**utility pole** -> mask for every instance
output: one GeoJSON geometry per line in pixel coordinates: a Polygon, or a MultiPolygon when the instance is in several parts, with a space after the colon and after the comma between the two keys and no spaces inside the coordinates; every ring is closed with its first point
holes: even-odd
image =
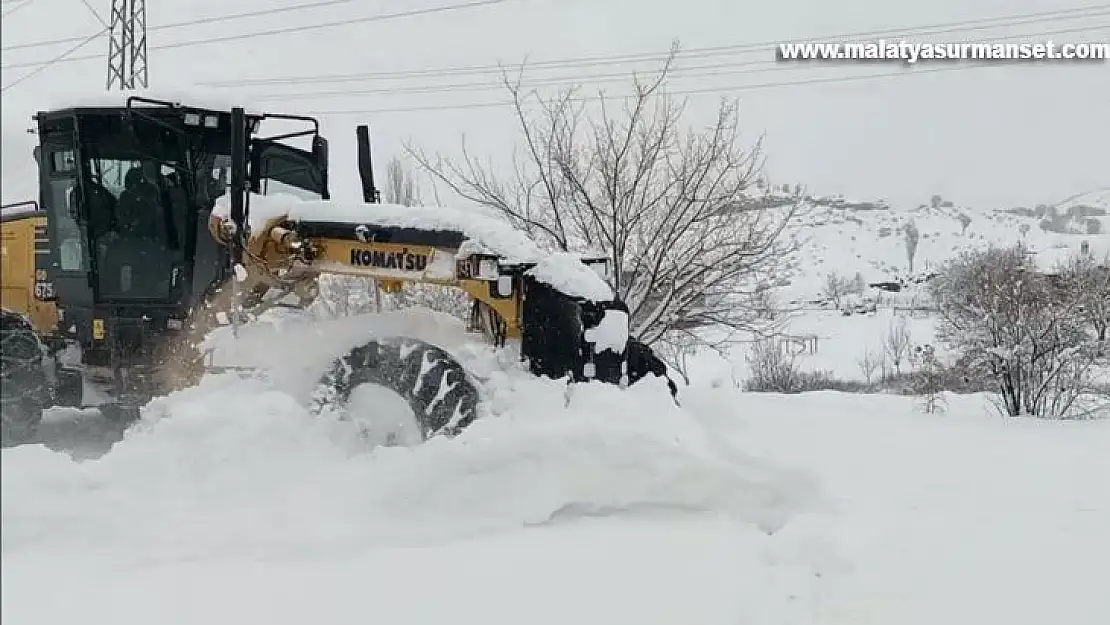
{"type": "Polygon", "coordinates": [[[112,0],[108,69],[107,89],[132,90],[138,88],[148,88],[147,32],[145,0],[112,0]]]}

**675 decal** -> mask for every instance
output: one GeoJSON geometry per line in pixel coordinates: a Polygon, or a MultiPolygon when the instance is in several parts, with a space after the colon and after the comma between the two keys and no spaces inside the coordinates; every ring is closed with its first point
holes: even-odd
{"type": "Polygon", "coordinates": [[[35,298],[41,300],[51,300],[55,298],[53,283],[48,281],[36,281],[34,285],[34,290],[35,298]]]}

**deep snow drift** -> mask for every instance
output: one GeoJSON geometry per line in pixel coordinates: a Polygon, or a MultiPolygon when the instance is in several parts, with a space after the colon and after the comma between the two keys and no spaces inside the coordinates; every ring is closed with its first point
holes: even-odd
{"type": "Polygon", "coordinates": [[[821,393],[792,397],[750,395],[728,389],[686,388],[677,408],[662,383],[622,390],[609,386],[567,386],[525,376],[510,354],[472,343],[456,321],[425,311],[318,322],[294,315],[246,327],[238,339],[214,335],[217,362],[269,366],[265,376],[213,375],[198,387],[152,402],[140,423],[105,457],[81,462],[38,445],[2,450],[2,621],[19,625],[62,622],[161,623],[424,623],[448,619],[487,623],[905,624],[981,623],[1094,625],[1110,618],[1110,603],[1099,584],[1110,576],[1110,488],[1110,424],[1007,421],[983,417],[983,398],[953,398],[944,417],[915,414],[911,398],[821,393]],[[305,408],[316,374],[350,341],[400,333],[438,343],[472,368],[486,400],[485,415],[455,440],[439,439],[417,447],[372,448],[347,424],[311,416],[305,408]]]}

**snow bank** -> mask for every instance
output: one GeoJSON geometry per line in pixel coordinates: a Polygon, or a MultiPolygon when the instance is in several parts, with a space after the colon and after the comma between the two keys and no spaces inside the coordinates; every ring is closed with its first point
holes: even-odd
{"type": "Polygon", "coordinates": [[[152,402],[124,440],[102,459],[78,463],[40,447],[22,447],[2,452],[4,556],[53,545],[62,549],[125,552],[146,561],[274,556],[297,550],[339,553],[351,546],[421,543],[556,523],[583,516],[617,516],[667,512],[723,515],[770,533],[782,527],[792,515],[815,503],[816,491],[808,477],[723,452],[692,415],[674,406],[665,385],[646,383],[625,391],[610,385],[577,386],[568,398],[566,384],[533,378],[496,362],[498,355],[483,346],[470,346],[455,326],[436,323],[430,310],[421,321],[385,316],[367,328],[368,318],[361,319],[366,337],[424,326],[423,334],[473,365],[485,396],[486,414],[456,439],[435,439],[414,448],[370,448],[349,424],[310,415],[303,396],[315,382],[329,354],[339,353],[344,333],[357,332],[351,324],[314,324],[286,318],[268,329],[244,327],[242,351],[223,350],[224,361],[247,355],[272,367],[266,380],[228,374],[209,376],[199,386],[152,402]]]}
{"type": "Polygon", "coordinates": [[[660,511],[722,513],[773,532],[806,503],[808,482],[754,463],[748,467],[718,456],[699,430],[677,411],[654,416],[647,410],[666,404],[661,392],[630,401],[615,389],[585,389],[564,408],[561,389],[552,384],[500,399],[510,404],[500,417],[483,419],[455,440],[437,439],[418,447],[365,450],[345,424],[312,418],[292,397],[260,381],[224,376],[148,407],[144,422],[103,459],[77,464],[43,448],[29,447],[3,451],[4,555],[51,545],[97,552],[123,549],[145,560],[164,561],[281,554],[290,549],[337,552],[351,545],[372,546],[466,537],[585,516],[660,511]]]}
{"type": "MultiPolygon", "coordinates": [[[[259,232],[271,219],[286,218],[294,222],[318,222],[349,223],[353,228],[365,224],[389,227],[460,232],[466,239],[457,253],[462,256],[478,253],[499,255],[504,263],[538,263],[530,272],[536,279],[556,287],[568,294],[596,301],[612,300],[614,292],[596,272],[581,261],[581,257],[567,253],[553,253],[544,250],[524,233],[503,220],[476,210],[461,210],[448,207],[431,207],[334,201],[307,201],[288,194],[262,195],[251,194],[249,201],[249,223],[253,232],[259,232]]],[[[226,218],[230,215],[230,198],[223,196],[217,200],[213,215],[226,218]]]]}

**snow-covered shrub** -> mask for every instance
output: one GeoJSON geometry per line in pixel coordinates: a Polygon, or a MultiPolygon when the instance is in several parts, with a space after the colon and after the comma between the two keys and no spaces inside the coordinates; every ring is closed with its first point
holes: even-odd
{"type": "Polygon", "coordinates": [[[1010,416],[1027,415],[1048,418],[1086,418],[1105,405],[1108,400],[1093,393],[1092,375],[1099,360],[1098,342],[1083,318],[1080,293],[1067,282],[1038,272],[1030,262],[1027,247],[1020,244],[1007,248],[992,247],[979,251],[965,251],[950,262],[929,287],[939,310],[938,337],[961,355],[972,373],[988,374],[996,383],[998,403],[1001,411],[1010,416]]]}
{"type": "Polygon", "coordinates": [[[744,391],[759,392],[795,393],[801,392],[802,376],[797,366],[797,356],[787,350],[781,342],[772,338],[766,338],[752,343],[745,357],[750,371],[750,375],[744,386],[744,391]]]}

